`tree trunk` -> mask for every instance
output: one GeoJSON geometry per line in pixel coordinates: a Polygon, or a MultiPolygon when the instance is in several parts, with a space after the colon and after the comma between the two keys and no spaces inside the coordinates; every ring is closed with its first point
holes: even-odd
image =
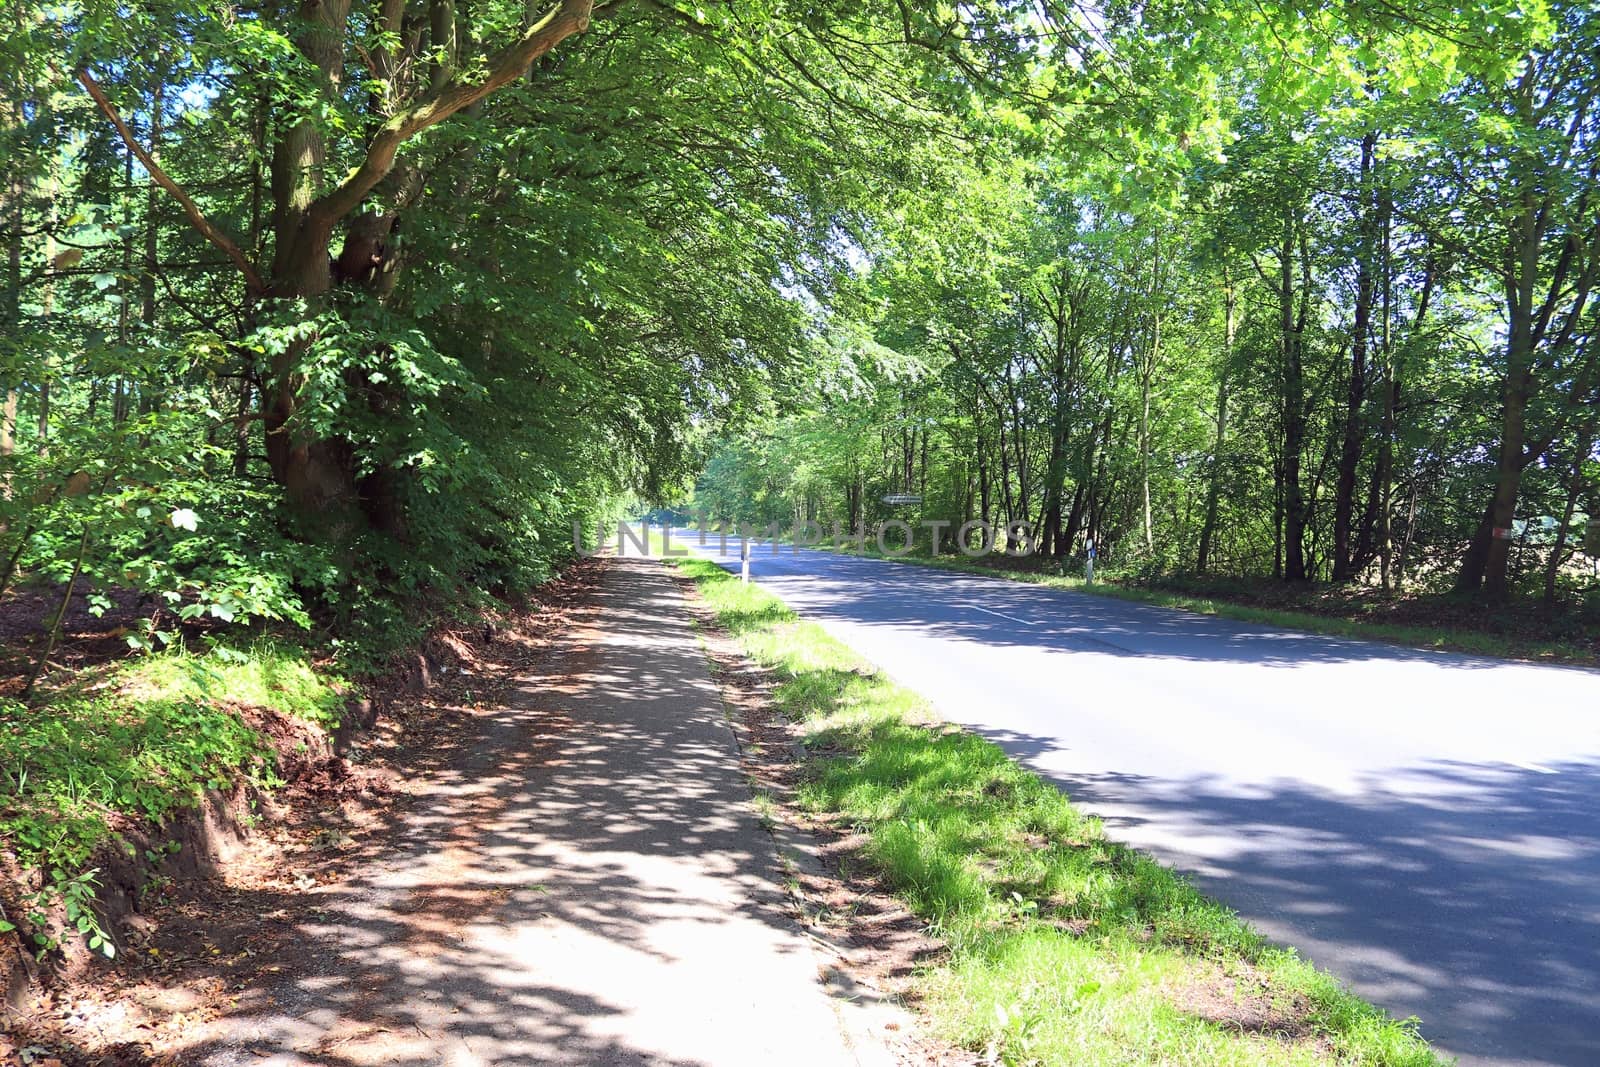
{"type": "Polygon", "coordinates": [[[1508,566],[1511,535],[1525,457],[1527,407],[1533,388],[1534,288],[1539,246],[1533,217],[1525,213],[1521,223],[1523,238],[1518,251],[1522,265],[1508,285],[1507,373],[1502,388],[1501,434],[1494,489],[1485,514],[1464,559],[1457,587],[1460,592],[1480,592],[1491,601],[1504,600],[1509,593],[1508,566]]]}
{"type": "MultiPolygon", "coordinates": [[[[159,257],[157,208],[161,195],[160,185],[151,177],[146,194],[146,221],[143,249],[143,268],[139,278],[140,319],[149,334],[157,322],[156,285],[159,257]]],[[[148,140],[149,151],[153,154],[159,151],[163,133],[164,115],[164,78],[158,73],[153,91],[148,140]]],[[[161,401],[160,390],[155,382],[145,382],[139,392],[139,414],[148,414],[156,410],[161,401]]]]}
{"type": "MultiPolygon", "coordinates": [[[[335,536],[348,532],[357,496],[351,451],[344,442],[318,439],[295,421],[305,377],[298,367],[310,344],[309,340],[292,345],[273,359],[261,397],[266,456],[272,473],[302,518],[327,522],[335,536]]],[[[318,121],[310,116],[284,127],[272,151],[271,186],[274,203],[275,258],[271,274],[270,295],[276,298],[305,300],[309,314],[319,313],[332,284],[330,251],[334,220],[309,210],[318,198],[326,152],[324,135],[318,121]]],[[[301,0],[294,45],[319,73],[329,99],[338,96],[350,0],[301,0]]]]}
{"type": "MultiPolygon", "coordinates": [[[[1541,373],[1556,371],[1561,355],[1577,346],[1588,299],[1600,277],[1600,224],[1585,193],[1570,213],[1556,198],[1565,181],[1545,170],[1535,153],[1517,156],[1502,183],[1505,202],[1515,205],[1503,251],[1506,322],[1506,372],[1502,388],[1501,437],[1493,494],[1463,562],[1456,589],[1500,602],[1510,594],[1510,543],[1523,470],[1544,455],[1560,428],[1530,440],[1527,421],[1541,373]],[[1546,253],[1560,249],[1554,260],[1546,253]]],[[[1513,97],[1519,118],[1531,122],[1535,115],[1541,64],[1530,59],[1513,97]]],[[[1566,126],[1566,142],[1561,148],[1563,160],[1587,129],[1581,110],[1566,126]]],[[[1589,368],[1580,371],[1569,402],[1582,401],[1589,368]]]]}
{"type": "MultiPolygon", "coordinates": [[[[1595,420],[1591,417],[1580,430],[1576,440],[1576,447],[1569,477],[1568,492],[1544,578],[1543,599],[1548,604],[1555,604],[1559,574],[1566,552],[1565,546],[1577,505],[1584,486],[1583,467],[1592,450],[1595,420]]],[[[1591,516],[1590,521],[1596,521],[1597,517],[1591,516]]]]}
{"type": "Polygon", "coordinates": [[[977,464],[980,500],[980,519],[985,526],[989,526],[992,512],[991,495],[991,476],[987,456],[986,443],[981,432],[977,436],[977,464]]]}
{"type": "Polygon", "coordinates": [[[1069,425],[1067,407],[1067,384],[1057,379],[1057,399],[1051,427],[1051,442],[1048,457],[1044,505],[1041,520],[1039,552],[1043,555],[1063,558],[1069,549],[1064,536],[1062,499],[1067,470],[1067,433],[1069,425]]]}
{"type": "MultiPolygon", "coordinates": [[[[21,336],[22,255],[24,236],[26,183],[24,179],[22,157],[18,154],[6,160],[5,204],[6,208],[6,263],[3,295],[0,295],[0,328],[13,336],[21,336]]],[[[4,375],[4,393],[0,405],[0,499],[10,499],[14,491],[10,465],[3,460],[15,453],[19,398],[19,384],[9,369],[4,375]]],[[[20,125],[23,114],[23,86],[19,67],[16,87],[4,114],[8,122],[15,121],[20,125]]],[[[21,8],[16,13],[21,20],[21,8]]]]}
{"type": "Polygon", "coordinates": [[[1274,463],[1273,522],[1273,578],[1281,581],[1284,576],[1284,506],[1285,492],[1283,478],[1283,463],[1280,455],[1274,463]]]}
{"type": "Polygon", "coordinates": [[[1196,574],[1204,577],[1208,572],[1219,513],[1222,475],[1222,454],[1226,441],[1229,395],[1229,383],[1225,376],[1218,384],[1217,409],[1215,423],[1214,446],[1201,530],[1199,535],[1196,562],[1196,574]]]}
{"type": "Polygon", "coordinates": [[[1204,516],[1197,552],[1196,573],[1203,577],[1208,571],[1213,540],[1218,516],[1223,468],[1223,452],[1226,440],[1230,381],[1236,327],[1235,316],[1236,308],[1235,291],[1225,268],[1224,273],[1224,348],[1223,363],[1219,376],[1213,452],[1210,467],[1204,516]]]}
{"type": "MultiPolygon", "coordinates": [[[[36,425],[36,453],[42,459],[49,457],[49,438],[52,397],[52,379],[57,368],[57,360],[54,352],[48,349],[40,361],[38,401],[36,425]]],[[[45,241],[45,262],[50,265],[45,275],[41,304],[42,333],[48,338],[53,334],[50,322],[54,311],[56,246],[54,238],[54,209],[45,241]]],[[[53,204],[56,196],[56,182],[53,174],[46,188],[46,202],[53,204]]]]}
{"type": "Polygon", "coordinates": [[[1150,416],[1153,377],[1160,355],[1162,316],[1160,304],[1161,282],[1161,257],[1160,242],[1158,237],[1153,246],[1151,281],[1147,299],[1151,305],[1149,326],[1140,367],[1140,416],[1139,421],[1140,483],[1142,503],[1142,522],[1144,546],[1147,554],[1153,553],[1153,516],[1150,480],[1151,443],[1150,416]]]}
{"type": "MultiPolygon", "coordinates": [[[[2,407],[0,405],[0,457],[8,457],[13,455],[15,450],[15,428],[18,410],[18,394],[15,388],[6,388],[2,407]]],[[[10,475],[8,468],[0,481],[0,498],[9,499],[11,494],[10,475]]]]}
{"type": "Polygon", "coordinates": [[[998,442],[1001,466],[1000,475],[1002,505],[1008,525],[1015,517],[1015,507],[1010,466],[1011,462],[1003,414],[997,417],[998,442]]]}
{"type": "Polygon", "coordinates": [[[1008,363],[1004,380],[1012,425],[1011,441],[1013,452],[1012,460],[1015,468],[1017,484],[1014,509],[1008,507],[1007,525],[1019,522],[1026,523],[1030,517],[1031,507],[1031,486],[1027,440],[1027,429],[1010,365],[1008,363]]]}
{"type": "MultiPolygon", "coordinates": [[[[118,282],[120,300],[118,304],[118,342],[126,349],[132,345],[132,287],[130,282],[134,275],[134,226],[132,190],[135,182],[134,155],[125,151],[123,176],[126,189],[123,201],[122,275],[118,282]]],[[[119,374],[115,379],[112,396],[112,426],[119,426],[127,417],[128,377],[119,374]]]]}
{"type": "Polygon", "coordinates": [[[234,443],[233,470],[236,477],[242,479],[248,474],[251,436],[250,431],[250,415],[253,398],[253,390],[248,375],[241,375],[234,426],[234,443]]]}
{"type": "Polygon", "coordinates": [[[852,532],[860,529],[864,519],[864,487],[859,467],[856,467],[848,492],[847,501],[849,527],[852,532]]]}
{"type": "Polygon", "coordinates": [[[1344,432],[1335,495],[1334,536],[1332,578],[1339,583],[1353,578],[1352,522],[1355,511],[1355,495],[1364,438],[1361,414],[1366,392],[1367,354],[1374,290],[1372,265],[1374,240],[1372,232],[1375,212],[1371,204],[1371,191],[1376,135],[1369,132],[1361,141],[1358,261],[1350,364],[1344,416],[1344,432]]]}
{"type": "MultiPolygon", "coordinates": [[[[12,172],[7,181],[8,220],[5,288],[0,323],[15,336],[20,333],[20,293],[22,282],[21,270],[24,217],[23,201],[24,187],[20,173],[12,172]]],[[[3,459],[14,454],[19,395],[17,384],[7,372],[4,383],[4,395],[0,405],[0,499],[10,499],[13,492],[11,469],[3,459]]],[[[20,168],[20,161],[12,160],[12,166],[20,168]]]]}
{"type": "MultiPolygon", "coordinates": [[[[1383,294],[1382,303],[1382,358],[1383,376],[1380,442],[1371,498],[1378,509],[1377,534],[1381,589],[1386,594],[1392,591],[1393,533],[1392,493],[1395,431],[1399,384],[1397,357],[1393,345],[1393,269],[1391,257],[1392,241],[1392,200],[1386,186],[1382,193],[1382,240],[1381,263],[1383,294]]],[[[1423,308],[1418,317],[1418,324],[1426,307],[1427,290],[1425,288],[1423,308]]]]}
{"type": "Polygon", "coordinates": [[[431,61],[429,75],[429,90],[436,92],[442,89],[455,69],[459,52],[459,42],[455,0],[429,0],[429,28],[431,61]]]}
{"type": "Polygon", "coordinates": [[[1302,332],[1309,300],[1309,279],[1302,277],[1297,318],[1294,273],[1297,244],[1300,250],[1302,276],[1310,271],[1306,241],[1291,207],[1285,210],[1283,243],[1280,254],[1280,322],[1283,386],[1282,409],[1284,441],[1283,466],[1283,578],[1290,582],[1301,582],[1308,578],[1304,550],[1306,507],[1301,471],[1306,425],[1303,362],[1302,332]]]}
{"type": "MultiPolygon", "coordinates": [[[[1147,553],[1153,553],[1153,521],[1150,482],[1150,433],[1151,381],[1154,359],[1153,355],[1148,357],[1140,376],[1141,398],[1139,430],[1140,450],[1140,471],[1142,502],[1142,521],[1144,546],[1147,553]]],[[[1158,337],[1159,329],[1158,324],[1155,328],[1158,337]]]]}

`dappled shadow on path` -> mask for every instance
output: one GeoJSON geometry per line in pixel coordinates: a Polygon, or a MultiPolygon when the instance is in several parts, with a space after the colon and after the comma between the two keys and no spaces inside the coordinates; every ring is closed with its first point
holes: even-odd
{"type": "Polygon", "coordinates": [[[745,789],[701,651],[682,624],[662,622],[683,607],[664,578],[640,586],[633,571],[653,564],[615,560],[592,617],[549,655],[544,672],[522,680],[510,705],[481,713],[469,745],[417,770],[429,780],[425,800],[407,817],[392,850],[356,867],[357,876],[292,902],[264,898],[261,911],[294,906],[299,943],[284,952],[282,980],[244,992],[237,1010],[183,1056],[186,1063],[246,1064],[737,1063],[734,1043],[755,1041],[748,1054],[774,1062],[805,1062],[807,1044],[722,1023],[775,991],[741,990],[740,952],[754,944],[814,979],[814,964],[781,903],[772,846],[740,798],[745,789]]]}

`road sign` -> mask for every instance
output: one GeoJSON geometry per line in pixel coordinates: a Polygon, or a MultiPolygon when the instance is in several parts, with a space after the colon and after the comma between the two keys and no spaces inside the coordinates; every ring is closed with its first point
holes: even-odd
{"type": "Polygon", "coordinates": [[[884,504],[894,506],[916,505],[922,503],[923,498],[919,495],[903,494],[890,494],[881,498],[884,504]]]}

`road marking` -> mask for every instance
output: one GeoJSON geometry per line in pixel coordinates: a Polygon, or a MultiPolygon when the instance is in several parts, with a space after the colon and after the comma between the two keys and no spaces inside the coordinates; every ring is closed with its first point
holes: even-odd
{"type": "Polygon", "coordinates": [[[1554,774],[1559,773],[1554,769],[1541,764],[1526,761],[1516,760],[1507,760],[1506,763],[1516,768],[1542,774],[1554,774]]]}
{"type": "Polygon", "coordinates": [[[982,612],[1025,625],[1032,626],[1036,624],[1033,622],[974,605],[965,605],[973,610],[982,612]]]}

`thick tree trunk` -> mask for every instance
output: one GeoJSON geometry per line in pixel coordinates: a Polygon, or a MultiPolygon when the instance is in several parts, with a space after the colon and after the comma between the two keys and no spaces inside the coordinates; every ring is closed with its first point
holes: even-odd
{"type": "MultiPolygon", "coordinates": [[[[322,126],[310,115],[284,126],[272,151],[271,184],[274,206],[275,257],[269,285],[271,298],[306,301],[308,311],[315,315],[332,285],[330,250],[334,219],[310,210],[320,195],[326,148],[322,126]]],[[[310,340],[292,345],[275,356],[264,377],[270,384],[260,392],[266,455],[271,472],[303,518],[327,520],[336,528],[347,527],[356,498],[351,450],[342,442],[319,439],[295,420],[305,379],[299,365],[309,348],[310,340]]],[[[294,41],[302,56],[318,71],[328,98],[338,96],[350,0],[303,0],[299,8],[294,41]]]]}
{"type": "Polygon", "coordinates": [[[1462,557],[1461,571],[1456,584],[1457,592],[1466,594],[1478,592],[1481,588],[1486,567],[1493,526],[1494,502],[1490,499],[1462,557]]]}
{"type": "MultiPolygon", "coordinates": [[[[1510,544],[1525,457],[1527,407],[1534,386],[1533,369],[1534,323],[1533,272],[1537,263],[1530,263],[1508,292],[1509,326],[1507,342],[1507,371],[1502,390],[1501,435],[1494,488],[1483,519],[1464,558],[1456,589],[1465,593],[1482,593],[1488,600],[1504,600],[1509,591],[1508,569],[1510,544]]],[[[1524,256],[1537,257],[1537,243],[1527,239],[1521,250],[1524,256]]]]}
{"type": "Polygon", "coordinates": [[[1085,480],[1078,480],[1075,485],[1072,501],[1065,522],[1062,550],[1064,554],[1071,552],[1072,547],[1077,541],[1078,534],[1083,523],[1085,505],[1087,497],[1085,480]]]}
{"type": "Polygon", "coordinates": [[[1507,382],[1502,423],[1502,438],[1496,482],[1489,513],[1490,537],[1484,565],[1483,590],[1488,600],[1503,601],[1509,594],[1509,556],[1523,467],[1523,454],[1526,438],[1526,410],[1531,388],[1531,375],[1520,373],[1507,382]]]}
{"type": "MultiPolygon", "coordinates": [[[[349,524],[357,498],[351,448],[340,440],[318,438],[306,427],[295,422],[305,378],[299,367],[310,341],[294,344],[274,357],[266,377],[270,384],[260,392],[266,456],[275,481],[283,487],[292,505],[304,518],[324,518],[339,528],[349,524]]],[[[289,236],[300,250],[295,256],[281,257],[272,295],[285,298],[304,297],[316,308],[329,289],[328,234],[308,234],[303,231],[289,236]]]]}
{"type": "Polygon", "coordinates": [[[429,28],[431,61],[429,75],[429,91],[437,92],[443,89],[456,67],[459,54],[459,39],[457,29],[456,5],[454,0],[429,0],[429,28]]]}

